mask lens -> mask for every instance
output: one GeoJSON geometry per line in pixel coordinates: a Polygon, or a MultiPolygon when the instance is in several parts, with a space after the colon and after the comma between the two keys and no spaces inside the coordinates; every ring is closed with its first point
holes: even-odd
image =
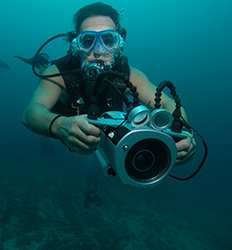
{"type": "Polygon", "coordinates": [[[102,34],[102,36],[101,37],[104,44],[107,48],[111,49],[116,46],[117,42],[117,38],[116,34],[112,33],[114,32],[110,32],[108,33],[102,34]]]}
{"type": "Polygon", "coordinates": [[[86,49],[90,49],[93,45],[95,41],[95,36],[92,34],[82,34],[81,36],[80,34],[79,40],[81,48],[86,49]]]}

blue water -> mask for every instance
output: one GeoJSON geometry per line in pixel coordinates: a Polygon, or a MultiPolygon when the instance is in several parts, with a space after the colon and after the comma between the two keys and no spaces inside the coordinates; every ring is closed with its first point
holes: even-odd
{"type": "MultiPolygon", "coordinates": [[[[228,250],[232,249],[232,212],[231,158],[232,138],[230,130],[232,126],[231,110],[232,106],[232,48],[231,17],[232,3],[228,0],[204,0],[106,1],[122,12],[122,23],[128,30],[127,46],[125,52],[131,64],[144,72],[155,85],[165,78],[175,83],[191,123],[206,139],[209,149],[209,154],[206,164],[200,173],[190,181],[182,183],[168,178],[152,190],[141,190],[123,185],[118,181],[101,173],[94,157],[85,157],[70,153],[57,141],[47,139],[32,133],[21,125],[21,113],[29,101],[38,81],[33,75],[30,68],[13,58],[14,55],[31,56],[40,45],[50,36],[72,30],[72,16],[79,8],[94,1],[34,1],[23,0],[2,2],[0,20],[1,25],[0,58],[11,66],[10,70],[0,69],[2,94],[0,100],[1,114],[0,145],[1,149],[0,170],[0,249],[47,249],[33,246],[33,242],[41,242],[47,237],[45,232],[36,241],[35,232],[42,232],[39,228],[40,222],[35,220],[32,228],[26,227],[23,240],[16,244],[14,240],[20,235],[20,227],[12,225],[9,218],[21,217],[23,212],[26,219],[38,218],[28,215],[39,208],[32,205],[46,198],[46,194],[54,195],[57,200],[63,200],[67,214],[74,216],[76,210],[70,210],[79,188],[84,190],[89,183],[95,183],[92,179],[96,176],[97,187],[104,204],[101,208],[103,212],[111,211],[115,218],[121,218],[122,214],[135,222],[138,216],[154,214],[159,218],[163,230],[167,229],[169,233],[149,239],[145,249],[205,249],[228,250]]],[[[132,233],[127,237],[132,246],[136,235],[144,234],[153,228],[160,235],[159,227],[142,218],[136,225],[147,228],[145,232],[131,226],[132,233]]],[[[104,237],[106,242],[110,238],[116,242],[121,240],[120,228],[112,224],[112,231],[99,227],[100,232],[110,234],[104,237]]],[[[86,228],[95,221],[87,221],[91,216],[101,225],[98,218],[91,214],[86,218],[86,228]]],[[[51,249],[78,249],[74,246],[65,244],[66,248],[46,247],[51,249]]],[[[115,249],[132,249],[123,245],[114,244],[115,249]]],[[[56,230],[58,224],[50,222],[49,226],[56,230]]],[[[89,245],[79,249],[94,249],[89,245]]],[[[113,247],[103,248],[104,236],[101,249],[108,249],[113,247]]],[[[59,242],[64,244],[58,234],[59,242]]],[[[182,167],[188,169],[187,164],[182,167]]]]}

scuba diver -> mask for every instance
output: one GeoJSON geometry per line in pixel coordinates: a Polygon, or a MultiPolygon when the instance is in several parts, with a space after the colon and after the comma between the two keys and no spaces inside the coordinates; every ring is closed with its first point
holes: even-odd
{"type": "MultiPolygon", "coordinates": [[[[42,76],[38,74],[41,78],[40,82],[30,102],[23,112],[22,122],[28,128],[36,133],[58,139],[69,148],[70,151],[86,154],[93,153],[99,144],[102,132],[98,126],[90,123],[86,116],[89,114],[89,101],[94,101],[94,95],[96,80],[95,76],[102,68],[111,70],[125,76],[126,81],[131,83],[131,89],[136,90],[140,101],[150,108],[155,108],[154,97],[157,86],[151,82],[143,72],[136,68],[129,65],[127,58],[123,53],[127,34],[126,29],[121,26],[119,12],[109,5],[99,2],[84,6],[78,10],[74,16],[75,32],[68,32],[69,49],[67,55],[52,62],[44,71],[42,76]],[[93,66],[98,64],[97,71],[93,66]]],[[[176,142],[177,156],[176,163],[181,163],[191,158],[195,151],[196,141],[193,134],[185,138],[176,142]]],[[[112,85],[105,86],[106,91],[102,91],[98,100],[101,102],[108,101],[102,105],[113,110],[121,110],[120,98],[111,98],[112,90],[112,85]]],[[[163,92],[162,94],[161,107],[171,112],[175,109],[175,101],[163,92]]],[[[181,107],[182,115],[186,121],[188,120],[185,110],[181,107]]],[[[17,57],[30,65],[33,60],[27,60],[17,57]]],[[[92,111],[93,117],[99,110],[92,111]]],[[[100,90],[100,86],[96,91],[100,90]]]]}
{"type": "Polygon", "coordinates": [[[0,59],[0,68],[9,70],[10,68],[10,66],[6,63],[0,59]]]}

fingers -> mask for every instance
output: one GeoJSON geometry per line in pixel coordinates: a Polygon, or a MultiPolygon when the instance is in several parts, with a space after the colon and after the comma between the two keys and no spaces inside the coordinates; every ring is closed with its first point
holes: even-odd
{"type": "Polygon", "coordinates": [[[91,124],[90,125],[87,121],[87,124],[82,126],[83,125],[80,125],[80,129],[86,134],[98,137],[98,135],[99,137],[101,132],[99,128],[91,124]]]}
{"type": "Polygon", "coordinates": [[[177,153],[176,163],[184,162],[194,155],[195,151],[196,150],[190,150],[192,151],[184,152],[184,151],[177,153]]]}
{"type": "Polygon", "coordinates": [[[69,139],[69,142],[67,144],[68,147],[71,152],[76,152],[86,154],[92,153],[95,149],[96,151],[96,144],[89,145],[85,143],[73,136],[69,139]]]}
{"type": "Polygon", "coordinates": [[[74,126],[71,132],[71,136],[69,139],[70,142],[72,147],[79,147],[84,150],[91,150],[92,148],[96,148],[97,145],[100,141],[100,136],[99,138],[100,132],[99,134],[100,130],[97,127],[93,126],[90,124],[84,119],[78,121],[78,126],[74,126]]]}
{"type": "Polygon", "coordinates": [[[89,135],[82,131],[81,128],[77,128],[76,134],[77,132],[78,136],[78,140],[79,139],[83,142],[87,144],[93,145],[91,144],[97,144],[100,140],[100,136],[89,135]]]}
{"type": "Polygon", "coordinates": [[[181,151],[188,151],[188,150],[191,145],[191,138],[189,137],[187,138],[182,140],[176,143],[176,147],[178,152],[181,151]]]}
{"type": "Polygon", "coordinates": [[[188,151],[179,151],[181,152],[177,152],[177,159],[183,159],[185,156],[186,158],[186,156],[188,153],[188,151]]]}
{"type": "MultiPolygon", "coordinates": [[[[100,131],[101,130],[96,127],[89,124],[87,120],[83,117],[79,116],[75,117],[67,118],[66,119],[63,124],[62,131],[61,129],[62,132],[59,137],[62,142],[66,145],[71,152],[86,153],[92,153],[97,147],[97,145],[100,141],[100,131]]],[[[81,115],[84,116],[86,115],[81,115]]]]}
{"type": "Polygon", "coordinates": [[[183,160],[187,159],[191,156],[192,156],[195,151],[196,142],[194,138],[195,137],[189,137],[176,143],[177,153],[177,159],[176,161],[177,163],[183,160]]]}
{"type": "MultiPolygon", "coordinates": [[[[99,128],[89,123],[87,120],[83,119],[80,121],[79,122],[79,126],[78,126],[85,134],[95,136],[97,137],[100,136],[101,132],[99,128]]],[[[87,117],[87,115],[83,115],[83,117],[87,117]]]]}

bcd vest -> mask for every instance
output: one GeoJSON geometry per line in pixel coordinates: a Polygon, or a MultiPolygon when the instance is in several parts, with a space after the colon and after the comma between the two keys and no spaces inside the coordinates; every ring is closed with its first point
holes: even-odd
{"type": "MultiPolygon", "coordinates": [[[[87,108],[89,104],[88,99],[86,95],[86,88],[88,88],[88,84],[83,78],[81,71],[81,63],[79,57],[73,57],[72,55],[68,55],[52,62],[58,69],[64,81],[66,87],[66,91],[68,95],[68,99],[67,103],[64,103],[59,100],[55,105],[52,110],[53,112],[61,114],[67,116],[71,116],[79,114],[84,114],[87,112],[87,108]]],[[[104,107],[104,111],[111,110],[122,110],[122,100],[121,96],[117,95],[114,89],[110,85],[97,97],[101,101],[101,105],[104,107]],[[111,105],[109,106],[104,106],[104,102],[109,104],[109,98],[111,105]]],[[[125,76],[125,80],[129,80],[130,72],[130,68],[128,62],[127,57],[123,56],[118,58],[113,66],[112,71],[121,73],[125,76]]]]}

